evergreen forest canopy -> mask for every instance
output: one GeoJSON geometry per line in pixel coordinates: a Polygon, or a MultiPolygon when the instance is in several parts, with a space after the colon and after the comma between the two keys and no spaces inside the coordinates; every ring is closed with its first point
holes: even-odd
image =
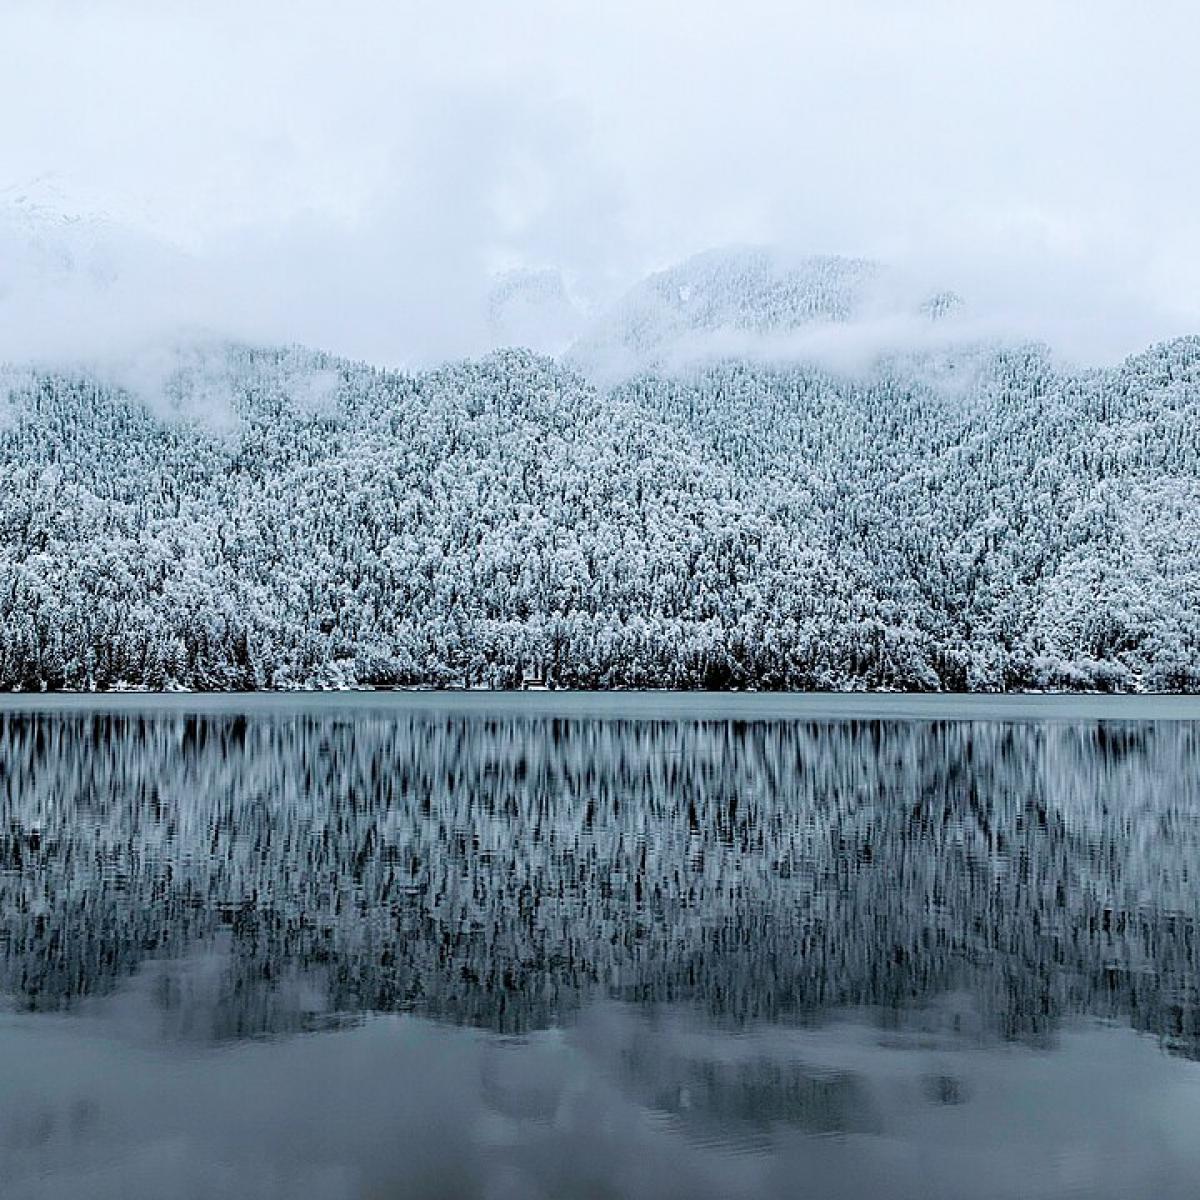
{"type": "Polygon", "coordinates": [[[516,349],[410,376],[292,348],[211,347],[187,360],[150,396],[89,375],[9,370],[0,389],[0,689],[105,689],[123,686],[229,689],[408,685],[513,687],[532,669],[558,686],[803,689],[1190,691],[1200,689],[1200,337],[1164,343],[1111,369],[1067,373],[1038,347],[987,348],[953,358],[890,357],[854,379],[811,366],[769,366],[731,360],[676,373],[650,370],[602,387],[556,361],[516,349]]]}

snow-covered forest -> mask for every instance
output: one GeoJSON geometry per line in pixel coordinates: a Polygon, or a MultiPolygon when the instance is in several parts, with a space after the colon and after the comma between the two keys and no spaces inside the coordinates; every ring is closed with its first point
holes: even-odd
{"type": "Polygon", "coordinates": [[[1200,337],[1161,344],[1115,368],[1069,373],[1038,347],[983,348],[953,355],[893,355],[858,373],[730,360],[599,385],[552,359],[516,349],[410,376],[297,350],[221,345],[186,356],[153,387],[128,389],[97,374],[8,370],[0,390],[0,689],[155,687],[242,689],[368,685],[515,686],[530,669],[565,687],[980,690],[1028,689],[1189,690],[1200,688],[1200,337]]]}

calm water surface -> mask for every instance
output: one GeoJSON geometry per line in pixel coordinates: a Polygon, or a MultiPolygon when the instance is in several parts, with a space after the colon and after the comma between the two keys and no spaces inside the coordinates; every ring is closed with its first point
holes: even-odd
{"type": "Polygon", "coordinates": [[[0,1195],[7,1199],[128,1198],[649,1197],[1200,1197],[1200,703],[1183,701],[405,695],[260,698],[12,698],[0,704],[0,1195]]]}

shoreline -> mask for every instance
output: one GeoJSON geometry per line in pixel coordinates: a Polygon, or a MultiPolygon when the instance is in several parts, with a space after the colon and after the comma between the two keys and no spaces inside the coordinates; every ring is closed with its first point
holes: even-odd
{"type": "Polygon", "coordinates": [[[254,714],[325,712],[334,715],[358,710],[428,712],[447,714],[654,720],[923,720],[946,721],[1164,720],[1200,722],[1200,694],[807,692],[597,691],[505,691],[414,688],[235,692],[143,691],[0,693],[0,714],[85,712],[93,710],[171,714],[207,713],[254,714]]]}

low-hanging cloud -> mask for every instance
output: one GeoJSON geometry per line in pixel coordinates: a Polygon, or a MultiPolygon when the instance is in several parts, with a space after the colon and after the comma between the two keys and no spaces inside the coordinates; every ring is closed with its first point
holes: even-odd
{"type": "MultiPolygon", "coordinates": [[[[874,258],[963,294],[979,327],[1050,341],[1071,358],[1108,362],[1155,339],[1200,329],[1200,162],[1189,150],[1200,87],[1188,58],[1200,32],[1196,7],[1167,1],[1150,18],[1112,0],[972,6],[940,1],[717,5],[706,0],[591,6],[520,0],[501,6],[396,2],[151,4],[146,0],[14,1],[0,17],[0,106],[16,118],[0,125],[0,359],[18,361],[124,353],[192,334],[307,344],[389,365],[420,365],[485,349],[497,335],[487,316],[491,281],[512,269],[557,269],[580,312],[599,312],[645,274],[711,246],[748,242],[874,258]]],[[[905,331],[894,321],[854,344],[891,343],[905,331]]]]}

